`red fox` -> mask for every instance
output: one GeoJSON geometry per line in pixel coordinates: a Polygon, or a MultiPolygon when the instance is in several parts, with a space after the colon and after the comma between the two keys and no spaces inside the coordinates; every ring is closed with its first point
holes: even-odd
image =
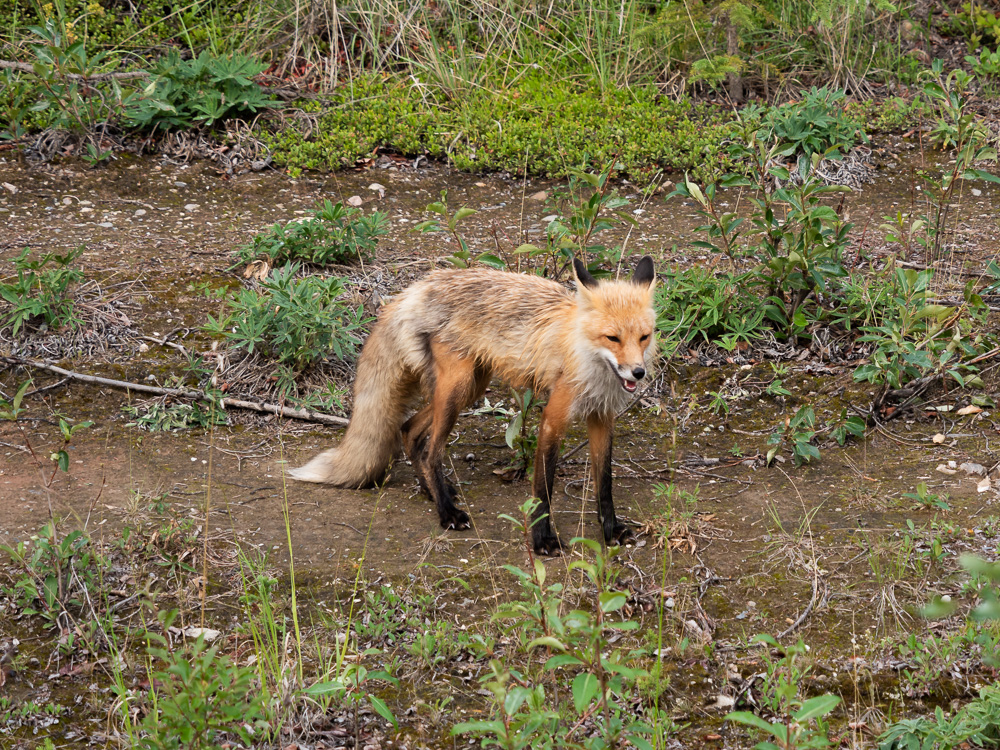
{"type": "Polygon", "coordinates": [[[445,476],[442,463],[448,438],[460,412],[483,396],[494,374],[517,388],[530,388],[548,400],[540,418],[532,491],[539,500],[532,529],[533,548],[540,554],[556,554],[561,546],[548,517],[561,441],[571,419],[586,418],[601,527],[606,543],[628,534],[628,528],[616,519],[612,497],[612,437],[615,414],[627,405],[638,384],[647,375],[654,350],[655,316],[653,301],[655,274],[651,257],[641,258],[630,281],[597,281],[579,259],[574,259],[576,294],[548,278],[494,270],[438,270],[411,286],[385,307],[361,353],[354,389],[353,415],[340,446],[324,452],[290,474],[295,479],[360,489],[379,481],[402,444],[417,473],[421,487],[435,503],[442,528],[469,528],[470,516],[455,506],[456,490],[445,476]],[[413,414],[422,394],[428,403],[413,414]]]}

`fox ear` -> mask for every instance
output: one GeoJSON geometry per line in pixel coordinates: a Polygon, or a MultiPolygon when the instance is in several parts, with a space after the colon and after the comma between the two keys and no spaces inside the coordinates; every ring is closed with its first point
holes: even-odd
{"type": "Polygon", "coordinates": [[[633,284],[644,286],[650,286],[655,279],[655,271],[653,262],[651,257],[647,255],[639,260],[631,280],[633,284]]]}
{"type": "Polygon", "coordinates": [[[590,289],[596,288],[598,284],[597,280],[593,277],[587,269],[586,265],[576,257],[573,257],[573,264],[575,275],[579,287],[581,285],[590,289]]]}

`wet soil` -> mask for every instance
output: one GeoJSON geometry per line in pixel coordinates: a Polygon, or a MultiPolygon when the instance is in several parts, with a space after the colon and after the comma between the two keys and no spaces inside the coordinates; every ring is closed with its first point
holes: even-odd
{"type": "MultiPolygon", "coordinates": [[[[785,400],[733,388],[727,419],[709,410],[710,395],[728,378],[766,383],[772,377],[767,363],[706,369],[681,358],[666,364],[640,404],[622,418],[616,434],[615,491],[618,510],[641,531],[624,552],[624,571],[636,595],[636,612],[661,595],[675,608],[677,641],[713,643],[711,649],[681,658],[671,694],[679,717],[691,724],[684,746],[710,745],[720,712],[707,707],[723,689],[727,663],[739,663],[737,645],[756,633],[794,630],[815,650],[819,688],[847,694],[859,685],[845,676],[863,665],[875,696],[850,702],[852,715],[901,697],[892,661],[893,643],[926,626],[911,615],[931,594],[961,594],[953,560],[961,551],[996,556],[997,491],[976,491],[982,477],[937,471],[940,464],[997,466],[998,424],[991,408],[961,417],[969,393],[940,391],[925,408],[874,431],[862,443],[822,445],[822,460],[810,466],[761,466],[773,428],[808,402],[822,419],[871,396],[851,381],[851,368],[813,362],[806,355],[790,360],[785,400]],[[917,507],[908,494],[921,482],[948,499],[946,507],[917,507]],[[656,486],[670,481],[698,500],[666,502],[656,486]],[[905,561],[898,576],[882,570],[906,554],[922,564],[905,561]]],[[[507,482],[496,473],[510,463],[502,420],[464,415],[451,445],[448,467],[474,522],[471,530],[443,533],[407,462],[399,460],[382,490],[351,491],[293,483],[282,472],[339,440],[339,430],[241,414],[232,427],[152,434],[127,426],[127,394],[71,381],[28,398],[26,416],[0,425],[0,545],[24,539],[54,515],[85,521],[94,535],[116,535],[140,500],[161,497],[200,523],[208,509],[208,530],[261,545],[280,569],[289,560],[282,504],[287,503],[297,573],[316,598],[341,595],[361,565],[367,581],[441,580],[457,576],[470,582],[465,617],[513,594],[513,581],[498,566],[527,560],[523,542],[500,513],[514,513],[529,492],[526,480],[507,482]],[[72,438],[69,473],[39,472],[31,452],[43,459],[60,447],[57,416],[95,424],[72,438]]],[[[30,166],[9,157],[0,163],[0,198],[0,275],[23,247],[61,251],[85,244],[83,271],[104,286],[134,281],[131,347],[61,362],[67,368],[140,382],[166,383],[185,363],[178,353],[155,346],[141,352],[142,339],[180,330],[187,347],[202,352],[211,344],[197,330],[220,306],[201,295],[203,287],[236,287],[230,253],[264,227],[301,217],[320,200],[361,196],[366,210],[387,211],[392,225],[373,264],[345,269],[369,307],[440,264],[453,251],[442,236],[413,232],[427,205],[447,188],[449,204],[478,209],[463,229],[474,253],[540,239],[553,208],[536,195],[554,184],[455,173],[441,166],[342,173],[294,180],[275,172],[228,178],[204,163],[181,165],[125,158],[97,171],[74,164],[30,166]]],[[[921,164],[918,144],[900,141],[874,184],[848,199],[847,210],[862,232],[858,244],[873,256],[884,250],[878,226],[884,215],[908,210],[919,194],[911,172],[921,164]]],[[[688,245],[700,221],[691,205],[633,193],[638,225],[627,238],[629,253],[651,252],[661,266],[715,262],[688,245]]],[[[995,222],[1000,209],[1000,187],[989,183],[961,196],[951,249],[938,265],[955,282],[980,274],[1000,248],[995,222]]],[[[584,448],[559,467],[554,519],[562,538],[599,536],[584,448]]],[[[913,697],[912,710],[972,692],[971,672],[959,688],[913,697]]],[[[9,398],[27,375],[10,367],[0,375],[1,398],[9,398]]],[[[35,388],[57,384],[61,378],[34,372],[35,388]]],[[[554,575],[567,575],[565,556],[546,563],[554,575]]],[[[585,439],[578,427],[567,438],[564,453],[585,439]]],[[[489,400],[507,398],[507,390],[495,383],[489,400]]],[[[987,369],[988,392],[996,391],[996,377],[987,369]]],[[[916,254],[907,261],[921,266],[931,260],[916,254]]]]}

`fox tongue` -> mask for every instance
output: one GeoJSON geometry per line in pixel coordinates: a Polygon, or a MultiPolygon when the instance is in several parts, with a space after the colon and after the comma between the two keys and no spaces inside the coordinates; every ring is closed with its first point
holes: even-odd
{"type": "Polygon", "coordinates": [[[622,383],[625,390],[631,393],[636,391],[637,386],[637,382],[621,377],[622,383]]]}

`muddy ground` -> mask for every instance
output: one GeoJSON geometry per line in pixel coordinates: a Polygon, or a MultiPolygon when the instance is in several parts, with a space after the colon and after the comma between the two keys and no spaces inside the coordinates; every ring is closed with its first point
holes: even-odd
{"type": "MultiPolygon", "coordinates": [[[[931,403],[843,448],[826,442],[815,465],[762,467],[768,434],[800,406],[811,402],[821,417],[870,399],[870,391],[851,382],[852,365],[816,361],[808,351],[790,353],[785,384],[793,395],[780,401],[760,394],[773,376],[768,362],[750,357],[719,367],[706,367],[686,352],[663,364],[639,405],[621,419],[616,437],[615,490],[619,511],[641,531],[622,554],[622,579],[633,593],[635,617],[654,618],[656,599],[669,599],[673,654],[669,705],[679,725],[678,746],[740,747],[750,742],[744,734],[720,723],[719,695],[735,696],[762,661],[745,639],[758,633],[805,639],[814,660],[815,691],[832,690],[846,700],[838,737],[848,746],[865,746],[886,720],[967,699],[992,673],[973,657],[947,672],[941,664],[916,688],[905,674],[916,669],[896,648],[913,631],[922,642],[950,626],[921,620],[914,611],[934,594],[962,597],[954,560],[965,551],[995,558],[1000,519],[995,488],[982,490],[982,476],[938,471],[939,464],[997,466],[998,425],[992,409],[959,416],[973,394],[957,390],[935,392],[931,403]],[[664,524],[666,501],[653,488],[669,481],[691,495],[675,504],[674,524],[664,524]],[[921,482],[947,502],[935,507],[905,497],[921,482]],[[728,418],[711,412],[709,391],[730,393],[728,418]]],[[[461,577],[470,587],[441,600],[443,614],[468,625],[513,593],[513,579],[498,566],[526,563],[523,541],[499,513],[515,513],[530,485],[497,475],[511,461],[499,418],[465,415],[453,436],[449,466],[475,524],[469,531],[443,533],[409,466],[399,460],[382,491],[350,491],[292,483],[282,472],[339,439],[339,429],[243,413],[216,429],[151,434],[130,426],[122,408],[139,397],[34,371],[34,388],[25,417],[0,424],[0,545],[26,539],[54,514],[113,538],[148,498],[165,498],[178,516],[202,520],[208,507],[208,532],[260,546],[279,572],[287,571],[288,551],[281,499],[287,498],[296,573],[307,586],[310,605],[342,597],[360,569],[364,580],[413,588],[461,577]],[[48,489],[25,444],[43,459],[59,446],[56,415],[95,423],[72,438],[69,473],[58,473],[48,489]]],[[[75,357],[53,349],[62,367],[132,381],[166,384],[185,364],[179,353],[150,341],[171,332],[192,352],[208,351],[211,341],[197,329],[221,307],[201,290],[239,284],[229,253],[269,224],[301,217],[320,200],[361,196],[365,209],[387,211],[392,225],[371,265],[346,269],[367,309],[436,266],[453,251],[442,237],[412,231],[444,188],[451,205],[478,209],[463,231],[475,251],[540,239],[552,207],[537,195],[554,184],[456,173],[438,165],[391,162],[389,168],[296,179],[272,172],[228,178],[206,163],[174,164],[124,158],[100,170],[69,164],[29,165],[8,153],[0,163],[0,277],[23,247],[66,251],[84,243],[83,273],[105,290],[120,290],[129,322],[112,347],[83,346],[75,357]]],[[[882,216],[909,209],[918,193],[911,171],[921,162],[917,143],[893,142],[875,182],[847,200],[859,245],[872,255],[883,253],[882,216]]],[[[712,261],[688,245],[699,221],[691,205],[643,194],[626,183],[619,189],[634,200],[638,225],[627,238],[629,253],[652,253],[660,267],[712,261]]],[[[998,252],[999,186],[983,186],[961,196],[953,248],[940,263],[941,273],[956,281],[978,275],[998,252]]],[[[396,745],[436,747],[452,715],[433,721],[405,709],[432,696],[457,695],[457,705],[482,705],[474,683],[432,679],[407,683],[391,701],[403,724],[396,745]]],[[[562,462],[553,517],[562,537],[597,537],[598,526],[587,483],[586,449],[562,462]]],[[[27,620],[2,619],[0,637],[18,634],[45,662],[43,639],[27,620]]],[[[45,681],[25,666],[1,690],[27,699],[45,681]]],[[[0,398],[9,399],[29,373],[9,366],[0,376],[0,398]]],[[[65,726],[51,735],[60,747],[82,742],[83,731],[65,726]]],[[[565,557],[547,561],[553,576],[569,576],[565,557]]],[[[10,735],[26,748],[41,740],[37,732],[10,735]]],[[[986,363],[987,393],[997,400],[997,377],[986,363]]],[[[584,440],[579,427],[567,438],[564,453],[584,440]]],[[[495,383],[490,401],[509,396],[495,383]]]]}

